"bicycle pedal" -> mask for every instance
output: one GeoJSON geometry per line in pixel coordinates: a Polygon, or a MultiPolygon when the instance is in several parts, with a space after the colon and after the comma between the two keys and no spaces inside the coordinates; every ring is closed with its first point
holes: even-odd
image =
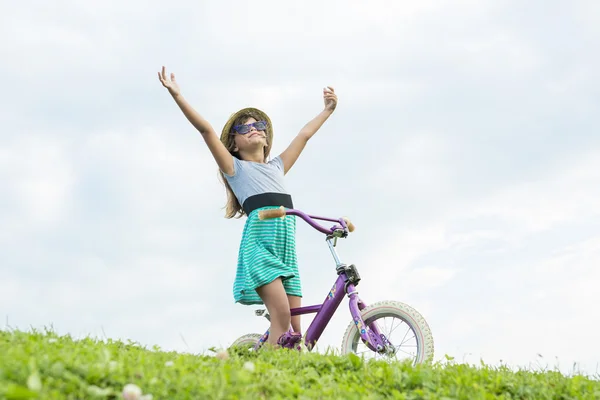
{"type": "Polygon", "coordinates": [[[278,344],[283,347],[293,349],[300,341],[302,337],[301,333],[293,332],[285,332],[278,340],[278,344]]]}

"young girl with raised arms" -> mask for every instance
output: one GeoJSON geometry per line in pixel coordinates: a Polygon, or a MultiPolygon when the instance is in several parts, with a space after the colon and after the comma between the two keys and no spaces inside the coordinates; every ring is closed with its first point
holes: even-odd
{"type": "Polygon", "coordinates": [[[272,208],[293,208],[292,196],[286,190],[284,176],[296,162],[308,141],[332,114],[337,106],[337,96],[331,87],[323,88],[324,109],[303,127],[285,150],[272,160],[268,160],[273,141],[273,128],[269,117],[263,112],[255,108],[245,108],[233,114],[226,123],[219,138],[213,128],[184,98],[172,72],[168,77],[164,65],[158,75],[160,82],[168,91],[187,119],[201,134],[217,164],[224,181],[227,195],[226,218],[247,216],[238,253],[237,271],[233,286],[234,302],[247,305],[264,304],[269,312],[271,321],[268,343],[277,347],[290,337],[288,330],[292,327],[292,336],[300,337],[300,316],[291,317],[290,308],[300,307],[302,294],[295,246],[296,220],[292,217],[259,220],[257,211],[272,208]]]}

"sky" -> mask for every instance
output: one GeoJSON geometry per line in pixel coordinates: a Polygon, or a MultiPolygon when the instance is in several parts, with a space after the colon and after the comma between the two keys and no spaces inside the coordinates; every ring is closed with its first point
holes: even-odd
{"type": "MultiPolygon", "coordinates": [[[[360,273],[359,295],[367,303],[393,299],[410,305],[422,313],[433,331],[436,361],[448,355],[462,362],[597,374],[599,370],[600,291],[600,123],[600,3],[593,1],[409,1],[200,2],[178,1],[81,2],[58,0],[51,5],[43,1],[2,2],[0,17],[0,71],[4,77],[0,108],[0,327],[26,330],[50,328],[61,334],[119,339],[176,351],[200,353],[211,347],[226,347],[244,333],[263,333],[269,322],[253,315],[256,307],[234,304],[232,290],[243,220],[224,219],[225,190],[217,176],[217,167],[199,133],[189,124],[156,77],[162,66],[175,73],[185,98],[220,132],[229,115],[251,105],[269,113],[275,133],[272,155],[280,154],[304,124],[323,110],[322,87],[331,85],[339,97],[338,109],[311,140],[286,179],[296,207],[313,215],[350,216],[357,229],[336,247],[343,262],[356,264],[360,273]]],[[[296,236],[305,305],[322,303],[336,277],[333,260],[321,234],[300,220],[296,236]]],[[[316,351],[339,347],[350,316],[345,299],[320,340],[316,351]]],[[[313,317],[302,319],[304,330],[313,317]]]]}

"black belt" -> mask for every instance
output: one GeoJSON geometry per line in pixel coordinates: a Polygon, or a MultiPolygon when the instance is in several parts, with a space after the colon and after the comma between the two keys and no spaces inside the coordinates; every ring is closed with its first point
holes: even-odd
{"type": "Polygon", "coordinates": [[[253,211],[259,208],[269,206],[282,206],[286,208],[293,208],[293,204],[291,195],[283,193],[262,193],[260,194],[254,195],[247,198],[242,206],[244,211],[247,216],[253,211]]]}

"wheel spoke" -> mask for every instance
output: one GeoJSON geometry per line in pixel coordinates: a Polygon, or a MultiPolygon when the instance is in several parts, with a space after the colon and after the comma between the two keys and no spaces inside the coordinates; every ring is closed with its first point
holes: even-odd
{"type": "Polygon", "coordinates": [[[414,337],[416,340],[416,336],[414,334],[412,337],[408,339],[401,342],[399,346],[403,345],[405,343],[409,340],[413,339],[414,337]]]}
{"type": "Polygon", "coordinates": [[[410,327],[409,328],[405,334],[401,342],[401,344],[405,342],[404,341],[406,337],[410,331],[411,330],[410,327]]]}
{"type": "MultiPolygon", "coordinates": [[[[404,322],[405,321],[400,320],[400,322],[396,328],[392,329],[392,332],[391,330],[389,336],[391,336],[391,335],[395,329],[396,329],[401,326],[404,322]]],[[[408,329],[410,330],[410,326],[408,329]]]]}
{"type": "Polygon", "coordinates": [[[407,354],[412,357],[415,357],[415,354],[412,354],[407,352],[403,350],[398,348],[398,350],[402,351],[403,353],[407,354]]]}

